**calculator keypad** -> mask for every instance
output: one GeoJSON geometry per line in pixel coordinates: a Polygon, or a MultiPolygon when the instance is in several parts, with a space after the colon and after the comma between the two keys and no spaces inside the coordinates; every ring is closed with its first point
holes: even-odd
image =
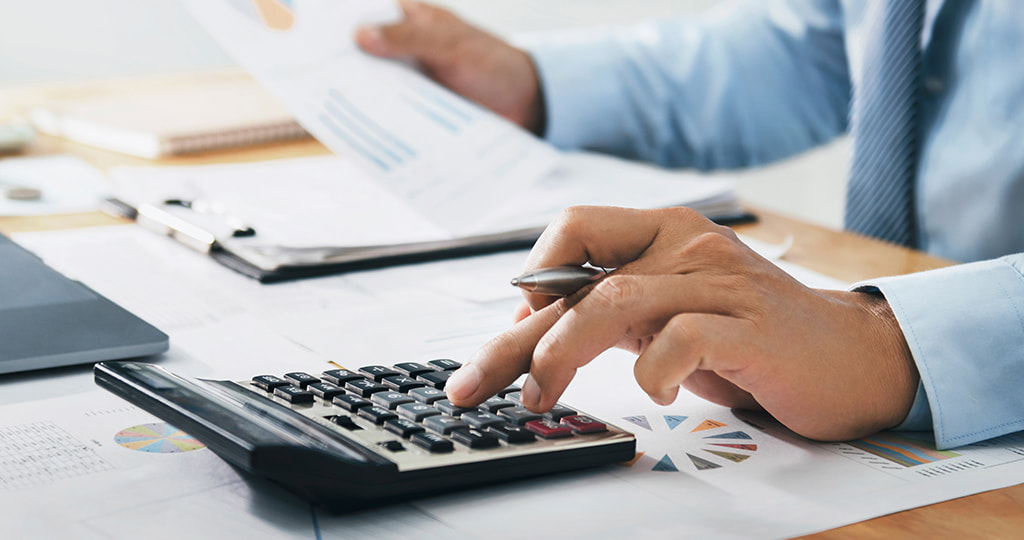
{"type": "Polygon", "coordinates": [[[457,407],[447,399],[443,389],[448,378],[461,364],[449,359],[435,359],[423,363],[407,362],[393,365],[367,365],[354,370],[344,369],[328,370],[317,376],[303,372],[289,372],[280,377],[273,375],[258,375],[249,382],[250,388],[324,423],[397,462],[410,464],[411,468],[433,466],[428,457],[446,455],[466,461],[485,459],[481,453],[507,452],[513,453],[525,447],[545,447],[555,451],[566,447],[577,439],[581,442],[609,439],[619,440],[630,435],[560,404],[545,414],[534,413],[522,407],[519,386],[509,386],[474,408],[457,407]]]}

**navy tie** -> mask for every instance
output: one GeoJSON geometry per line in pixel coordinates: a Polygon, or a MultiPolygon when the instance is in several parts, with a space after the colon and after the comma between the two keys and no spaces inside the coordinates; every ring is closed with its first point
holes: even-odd
{"type": "Polygon", "coordinates": [[[853,153],[847,194],[845,223],[848,230],[904,246],[917,247],[917,232],[914,199],[914,189],[918,151],[917,123],[921,70],[921,33],[925,0],[881,0],[870,4],[867,15],[867,46],[863,78],[854,90],[851,112],[851,134],[853,138],[853,153]]]}

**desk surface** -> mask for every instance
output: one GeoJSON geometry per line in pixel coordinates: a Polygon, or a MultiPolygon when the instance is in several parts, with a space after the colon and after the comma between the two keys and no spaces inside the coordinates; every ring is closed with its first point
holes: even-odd
{"type": "MultiPolygon", "coordinates": [[[[812,225],[771,212],[753,209],[760,219],[757,223],[738,226],[737,231],[761,240],[779,243],[791,235],[795,243],[784,259],[817,271],[850,282],[882,276],[907,273],[946,266],[948,262],[925,254],[881,243],[865,238],[812,225]]],[[[817,539],[884,538],[913,536],[1001,538],[1019,536],[1024,527],[1024,484],[885,516],[810,536],[817,539]]],[[[308,140],[222,152],[200,154],[156,161],[150,161],[87,147],[43,135],[27,152],[34,155],[69,153],[77,155],[104,169],[116,165],[189,165],[275,159],[326,154],[327,150],[316,141],[308,140]]],[[[0,102],[0,120],[37,103],[122,89],[127,86],[142,87],[163,86],[193,80],[194,76],[169,76],[126,81],[37,86],[3,90],[0,102]]],[[[114,224],[123,221],[97,212],[52,216],[0,217],[0,232],[16,232],[84,227],[114,224]]],[[[218,72],[200,75],[205,79],[243,76],[236,72],[218,72]]]]}

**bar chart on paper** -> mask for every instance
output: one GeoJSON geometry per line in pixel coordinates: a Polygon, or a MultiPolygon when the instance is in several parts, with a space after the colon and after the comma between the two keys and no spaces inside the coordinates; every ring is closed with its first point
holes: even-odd
{"type": "Polygon", "coordinates": [[[185,0],[185,5],[226,50],[290,110],[298,122],[328,148],[369,172],[379,183],[446,230],[475,233],[474,226],[507,198],[507,192],[530,186],[546,176],[556,165],[559,153],[518,126],[443,87],[403,63],[372,57],[358,48],[351,37],[360,25],[392,23],[403,16],[397,2],[388,0],[185,0]]]}
{"type": "Polygon", "coordinates": [[[742,463],[755,455],[758,449],[757,434],[743,428],[722,421],[704,417],[675,414],[637,415],[623,418],[638,438],[636,457],[623,465],[638,470],[648,470],[656,472],[694,472],[709,471],[742,463]]]}

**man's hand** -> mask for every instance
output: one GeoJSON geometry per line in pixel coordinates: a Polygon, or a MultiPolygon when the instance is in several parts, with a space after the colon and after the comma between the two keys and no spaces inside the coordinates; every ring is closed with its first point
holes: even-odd
{"type": "Polygon", "coordinates": [[[639,385],[658,404],[671,404],[681,386],[715,403],[737,408],[763,408],[800,435],[822,440],[847,440],[898,425],[909,412],[919,377],[904,339],[886,300],[874,294],[808,289],[740,242],[729,228],[719,227],[687,208],[645,211],[599,207],[579,207],[568,210],[544,233],[528,259],[526,270],[552,266],[589,264],[617,269],[605,279],[565,299],[527,295],[534,312],[484,346],[448,381],[447,394],[455,405],[473,406],[528,371],[522,392],[524,406],[537,412],[552,408],[579,368],[613,345],[639,353],[634,372],[639,385]]]}
{"type": "Polygon", "coordinates": [[[406,18],[397,24],[383,27],[365,27],[358,30],[355,37],[357,44],[368,53],[387,58],[412,59],[420,65],[426,74],[450,89],[492,110],[498,114],[538,134],[544,128],[543,105],[537,72],[529,55],[494,36],[469,25],[444,9],[418,2],[399,0],[406,18]]]}

